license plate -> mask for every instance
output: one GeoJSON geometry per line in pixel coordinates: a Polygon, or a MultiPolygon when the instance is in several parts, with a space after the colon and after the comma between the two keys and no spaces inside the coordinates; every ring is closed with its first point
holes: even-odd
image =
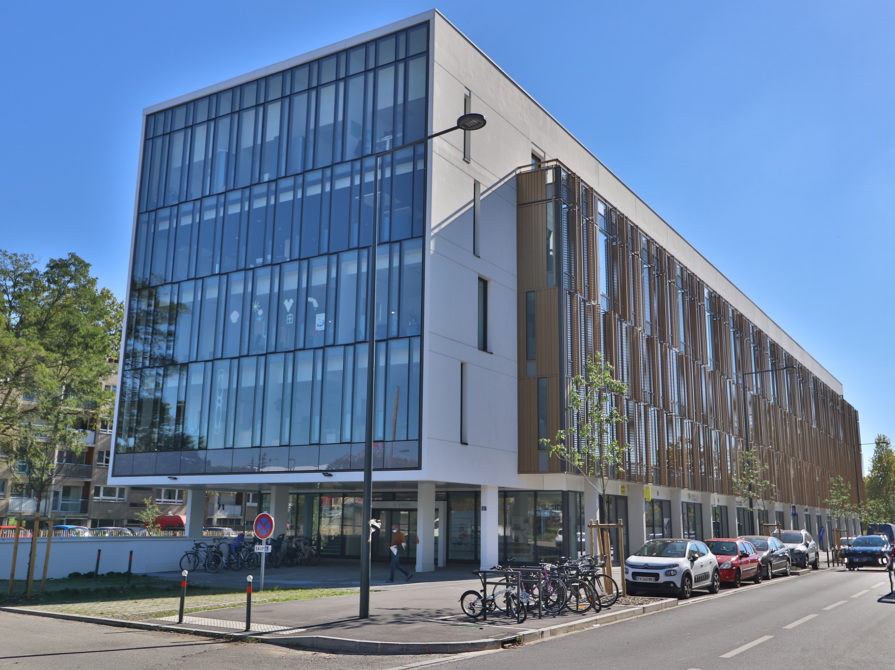
{"type": "Polygon", "coordinates": [[[658,577],[654,576],[637,576],[639,577],[635,577],[635,581],[640,582],[654,582],[658,581],[658,577]]]}

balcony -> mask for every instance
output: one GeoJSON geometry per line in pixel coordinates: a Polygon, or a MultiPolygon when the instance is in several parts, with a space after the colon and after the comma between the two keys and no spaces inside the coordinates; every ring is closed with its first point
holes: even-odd
{"type": "Polygon", "coordinates": [[[65,463],[58,466],[58,476],[63,479],[90,480],[92,476],[93,465],[69,463],[65,463]]]}
{"type": "Polygon", "coordinates": [[[72,498],[54,497],[52,507],[52,513],[71,514],[87,514],[89,499],[77,498],[72,498]]]}
{"type": "Polygon", "coordinates": [[[25,515],[35,515],[37,504],[36,498],[30,498],[14,496],[9,497],[8,510],[8,514],[25,515]]]}
{"type": "Polygon", "coordinates": [[[242,506],[234,504],[218,504],[214,510],[213,516],[217,518],[242,518],[243,513],[242,506]]]}

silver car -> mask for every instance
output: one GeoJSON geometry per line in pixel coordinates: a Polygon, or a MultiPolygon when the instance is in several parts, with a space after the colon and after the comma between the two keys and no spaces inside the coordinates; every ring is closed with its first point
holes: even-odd
{"type": "Polygon", "coordinates": [[[819,549],[816,542],[807,530],[786,530],[774,532],[774,535],[779,538],[789,551],[793,564],[801,567],[806,568],[810,565],[813,569],[819,569],[819,549]]]}

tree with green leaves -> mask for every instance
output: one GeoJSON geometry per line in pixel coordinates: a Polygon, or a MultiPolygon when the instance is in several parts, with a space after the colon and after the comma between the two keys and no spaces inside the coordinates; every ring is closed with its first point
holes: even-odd
{"type": "Polygon", "coordinates": [[[79,453],[84,449],[84,428],[102,418],[111,418],[114,393],[104,389],[103,381],[115,374],[124,305],[108,290],[98,288],[96,279],[90,276],[90,265],[73,253],[62,259],[52,259],[41,270],[34,256],[0,251],[0,421],[0,447],[6,455],[18,462],[17,475],[36,499],[38,514],[51,491],[60,471],[56,456],[59,449],[79,453]]]}
{"type": "Polygon", "coordinates": [[[895,522],[895,454],[892,449],[891,440],[885,435],[881,434],[876,437],[870,472],[865,480],[867,499],[875,503],[874,509],[885,517],[878,522],[895,522]]]}
{"type": "Polygon", "coordinates": [[[630,449],[630,445],[617,441],[615,426],[627,420],[617,411],[616,402],[627,393],[627,385],[613,377],[613,366],[603,360],[599,352],[585,360],[584,375],[576,375],[571,381],[568,396],[569,427],[558,431],[552,441],[546,438],[541,440],[552,456],[557,456],[575,473],[583,476],[595,487],[598,501],[598,519],[605,520],[605,497],[607,480],[613,472],[620,474],[624,472],[630,449]]]}
{"type": "Polygon", "coordinates": [[[136,513],[136,518],[143,524],[150,534],[157,534],[160,530],[158,519],[162,512],[152,497],[143,498],[144,509],[136,513]]]}
{"type": "Polygon", "coordinates": [[[829,493],[824,503],[831,511],[832,515],[837,519],[842,520],[852,516],[857,513],[857,506],[853,500],[852,488],[850,483],[845,480],[840,474],[830,478],[829,485],[829,493]]]}
{"type": "MultiPolygon", "coordinates": [[[[754,517],[756,501],[765,501],[765,504],[771,504],[776,497],[776,486],[767,478],[768,466],[761,460],[759,452],[754,449],[739,452],[737,473],[730,478],[731,490],[750,511],[754,517]]],[[[758,532],[755,528],[751,532],[758,532]]]]}

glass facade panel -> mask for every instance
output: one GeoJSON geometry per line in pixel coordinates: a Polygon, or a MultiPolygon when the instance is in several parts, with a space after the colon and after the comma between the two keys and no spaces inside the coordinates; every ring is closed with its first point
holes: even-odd
{"type": "MultiPolygon", "coordinates": [[[[376,179],[372,154],[424,138],[427,126],[428,68],[426,24],[363,45],[150,116],[146,123],[116,443],[118,453],[170,451],[171,457],[153,460],[156,475],[180,470],[178,451],[245,449],[245,456],[189,459],[189,472],[275,471],[282,466],[278,448],[291,448],[288,467],[360,468],[349,445],[362,443],[366,418],[366,297],[373,224],[380,227],[377,269],[376,439],[386,441],[376,466],[419,467],[420,396],[426,156],[424,143],[384,156],[376,179]],[[376,218],[372,209],[378,187],[381,209],[376,218]]],[[[121,459],[122,468],[141,469],[134,460],[121,459]]]]}

